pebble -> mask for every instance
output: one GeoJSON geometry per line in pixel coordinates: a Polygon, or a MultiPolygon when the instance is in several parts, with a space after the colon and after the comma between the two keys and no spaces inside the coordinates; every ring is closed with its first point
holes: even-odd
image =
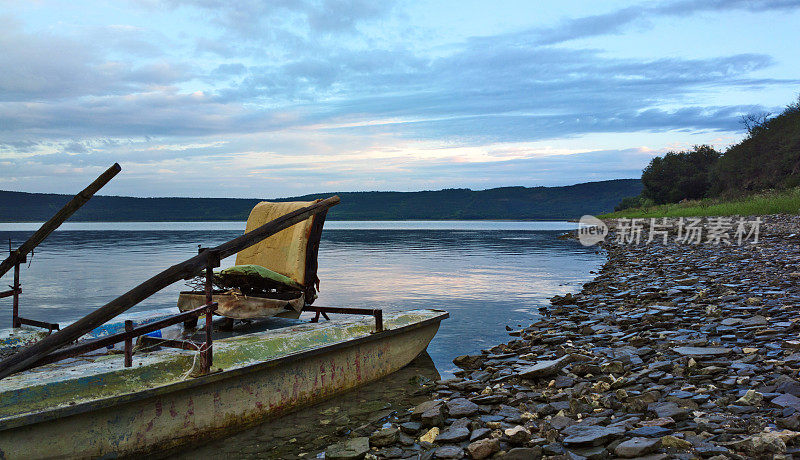
{"type": "Polygon", "coordinates": [[[399,440],[400,434],[400,430],[395,427],[389,427],[377,431],[372,434],[369,438],[369,442],[371,446],[378,447],[382,447],[389,446],[395,443],[399,440]]]}
{"type": "Polygon", "coordinates": [[[439,434],[439,428],[437,427],[433,427],[419,438],[421,442],[432,443],[435,441],[439,434]]]}
{"type": "MultiPolygon", "coordinates": [[[[764,216],[758,244],[729,245],[660,243],[634,245],[614,243],[614,224],[603,247],[609,261],[579,292],[554,297],[543,315],[529,325],[511,325],[509,341],[453,360],[460,369],[452,379],[436,381],[430,400],[392,419],[392,425],[372,434],[374,446],[397,435],[398,439],[373,453],[379,457],[418,458],[494,458],[513,459],[618,457],[657,460],[669,458],[789,458],[800,455],[800,325],[796,314],[800,304],[800,216],[764,216]]],[[[374,455],[363,451],[365,437],[353,455],[374,455]]]]}
{"type": "Polygon", "coordinates": [[[617,456],[629,458],[639,457],[652,451],[660,444],[660,439],[655,439],[639,437],[635,437],[618,444],[614,451],[617,456]]]}
{"type": "Polygon", "coordinates": [[[500,450],[500,443],[498,439],[482,439],[469,444],[467,450],[471,458],[478,460],[486,458],[492,455],[500,450]]]}
{"type": "Polygon", "coordinates": [[[517,425],[517,426],[505,430],[504,433],[507,438],[510,444],[519,446],[527,443],[531,438],[531,434],[529,430],[522,426],[517,425]]]}

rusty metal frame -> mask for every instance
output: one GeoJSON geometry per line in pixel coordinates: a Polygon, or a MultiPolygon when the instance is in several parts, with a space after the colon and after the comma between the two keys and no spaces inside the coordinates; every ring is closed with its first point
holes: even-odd
{"type": "Polygon", "coordinates": [[[335,307],[317,306],[305,305],[302,311],[310,311],[316,313],[315,317],[310,322],[315,323],[319,321],[320,316],[324,317],[327,320],[331,320],[326,313],[339,314],[348,314],[373,316],[375,319],[375,333],[379,333],[384,331],[382,309],[357,308],[349,307],[335,307]]]}
{"type": "Polygon", "coordinates": [[[114,344],[130,340],[148,333],[154,332],[168,326],[179,323],[192,317],[197,317],[215,311],[217,307],[216,302],[209,305],[205,305],[196,309],[134,328],[126,326],[126,331],[92,340],[88,340],[69,347],[64,348],[45,356],[27,368],[36,367],[69,358],[79,356],[85,353],[104,348],[114,344]]]}
{"type": "Polygon", "coordinates": [[[59,324],[25,318],[19,315],[19,296],[22,292],[20,280],[20,265],[27,261],[27,256],[20,256],[19,250],[11,250],[11,242],[9,239],[9,250],[13,259],[13,284],[9,286],[10,290],[0,292],[0,298],[13,297],[12,302],[12,328],[19,328],[23,325],[38,327],[48,329],[48,333],[52,333],[53,330],[60,330],[59,324]]]}
{"type": "MultiPolygon", "coordinates": [[[[213,361],[212,334],[213,330],[212,317],[218,307],[217,303],[212,301],[213,285],[213,268],[220,266],[220,258],[217,251],[211,251],[207,260],[205,271],[205,282],[206,304],[201,307],[137,327],[133,327],[133,322],[125,319],[123,332],[73,345],[51,353],[43,357],[26,368],[28,369],[74,357],[124,341],[124,367],[132,367],[133,339],[138,337],[146,343],[150,340],[144,338],[146,334],[156,331],[168,326],[192,320],[196,321],[200,316],[205,315],[206,319],[205,330],[205,342],[199,346],[190,341],[166,340],[153,339],[158,341],[158,345],[183,349],[199,351],[200,355],[201,374],[210,373],[213,361]]],[[[48,324],[16,317],[16,321],[22,320],[27,324],[34,322],[42,324],[48,324]]],[[[197,252],[204,252],[210,249],[201,247],[197,252]]]]}

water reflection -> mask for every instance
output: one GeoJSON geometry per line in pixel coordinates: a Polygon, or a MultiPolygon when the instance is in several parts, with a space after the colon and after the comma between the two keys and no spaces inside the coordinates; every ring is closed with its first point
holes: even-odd
{"type": "Polygon", "coordinates": [[[326,447],[341,440],[354,431],[363,436],[367,436],[396,414],[407,410],[425,400],[424,386],[441,378],[429,355],[425,352],[409,365],[394,374],[321,403],[292,413],[220,440],[216,440],[192,450],[184,448],[166,454],[176,459],[217,458],[267,458],[278,459],[313,458],[326,447]]]}

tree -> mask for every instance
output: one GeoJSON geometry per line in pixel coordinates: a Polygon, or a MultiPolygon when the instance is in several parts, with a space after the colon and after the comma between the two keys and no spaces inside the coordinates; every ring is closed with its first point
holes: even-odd
{"type": "Polygon", "coordinates": [[[642,174],[642,182],[644,187],[642,195],[658,204],[679,202],[684,199],[697,199],[706,197],[711,185],[710,171],[720,157],[720,153],[708,145],[694,146],[690,151],[669,152],[663,157],[653,158],[642,174]]]}

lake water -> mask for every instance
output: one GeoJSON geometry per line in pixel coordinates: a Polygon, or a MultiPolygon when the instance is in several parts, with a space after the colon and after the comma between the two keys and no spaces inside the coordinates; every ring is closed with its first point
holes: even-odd
{"type": "MultiPolygon", "coordinates": [[[[509,340],[505,325],[515,329],[530,324],[552,296],[577,291],[606,260],[595,248],[585,248],[574,240],[558,239],[558,235],[577,226],[571,222],[345,222],[327,221],[319,252],[320,293],[315,305],[377,307],[389,310],[436,308],[451,312],[428,349],[432,362],[427,373],[448,377],[455,369],[452,358],[509,340]]],[[[22,271],[21,315],[29,318],[60,322],[76,319],[109,301],[158,272],[196,254],[198,243],[209,248],[242,234],[244,223],[68,223],[45,240],[22,271]]],[[[184,282],[174,284],[134,308],[139,311],[174,306],[184,282]]],[[[15,248],[37,228],[38,224],[5,224],[0,224],[0,241],[5,247],[10,237],[15,248]]],[[[0,327],[11,326],[11,299],[1,299],[0,327]]],[[[245,443],[244,438],[263,443],[251,430],[234,445],[245,443]]],[[[368,391],[348,396],[355,401],[371,398],[368,391]]],[[[0,280],[3,289],[12,282],[10,272],[0,280]]],[[[233,264],[234,256],[223,261],[223,267],[233,264]]]]}

